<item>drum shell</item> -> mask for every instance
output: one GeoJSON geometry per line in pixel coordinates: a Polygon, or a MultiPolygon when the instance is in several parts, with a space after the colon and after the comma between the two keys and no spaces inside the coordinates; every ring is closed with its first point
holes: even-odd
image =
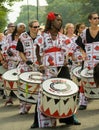
{"type": "Polygon", "coordinates": [[[42,88],[41,95],[41,99],[40,106],[39,108],[41,112],[47,116],[53,117],[56,118],[64,118],[72,116],[74,114],[77,104],[77,98],[78,90],[77,92],[72,94],[72,95],[61,96],[59,95],[60,96],[53,95],[47,92],[43,89],[42,88]]]}
{"type": "Polygon", "coordinates": [[[81,81],[84,88],[84,92],[86,97],[93,99],[98,99],[99,97],[99,88],[97,88],[95,83],[94,80],[93,75],[91,74],[92,75],[88,74],[88,70],[86,67],[85,69],[81,71],[81,81]]]}
{"type": "MultiPolygon", "coordinates": [[[[28,74],[28,72],[26,72],[22,74],[20,74],[19,78],[18,91],[18,95],[17,96],[20,100],[33,104],[37,103],[38,94],[40,86],[40,83],[43,81],[41,81],[38,83],[34,82],[36,81],[32,82],[27,82],[27,78],[26,81],[23,77],[22,79],[22,75],[26,74],[25,73],[28,74]]],[[[34,72],[29,72],[29,74],[33,73],[34,72]]]]}
{"type": "Polygon", "coordinates": [[[18,80],[17,69],[11,69],[13,70],[9,70],[5,72],[2,76],[5,90],[6,91],[6,95],[9,96],[10,91],[12,91],[16,94],[14,95],[17,95],[18,85],[18,80]],[[15,74],[15,75],[14,76],[14,74],[15,74]],[[11,78],[11,76],[12,76],[12,77],[11,78]]]}
{"type": "Polygon", "coordinates": [[[74,82],[79,86],[80,86],[80,82],[81,78],[80,74],[81,70],[80,72],[81,68],[81,66],[77,66],[71,70],[72,72],[71,77],[73,81],[74,82]]]}

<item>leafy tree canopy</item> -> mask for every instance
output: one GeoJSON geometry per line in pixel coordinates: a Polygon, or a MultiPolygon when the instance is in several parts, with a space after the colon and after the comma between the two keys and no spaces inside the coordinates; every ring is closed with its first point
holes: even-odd
{"type": "Polygon", "coordinates": [[[4,4],[5,2],[10,6],[11,6],[15,3],[13,2],[23,1],[21,0],[0,0],[0,32],[3,32],[4,29],[7,24],[8,21],[7,16],[10,10],[7,9],[7,6],[6,8],[4,4]]]}

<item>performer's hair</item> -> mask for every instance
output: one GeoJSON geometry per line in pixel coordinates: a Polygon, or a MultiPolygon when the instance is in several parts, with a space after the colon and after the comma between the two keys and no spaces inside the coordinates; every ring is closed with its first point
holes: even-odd
{"type": "Polygon", "coordinates": [[[92,19],[92,18],[94,14],[99,14],[97,12],[93,12],[88,15],[88,19],[92,19]]]}
{"type": "Polygon", "coordinates": [[[99,64],[98,62],[94,68],[94,70],[93,74],[94,80],[96,84],[96,87],[99,87],[99,64]]]}
{"type": "Polygon", "coordinates": [[[32,24],[36,22],[38,22],[38,20],[33,20],[29,21],[29,22],[28,26],[31,27],[32,27],[32,24]]]}
{"type": "MultiPolygon", "coordinates": [[[[45,26],[44,32],[46,32],[50,30],[52,26],[52,22],[54,21],[47,19],[49,18],[47,18],[45,26]]],[[[62,16],[60,14],[56,13],[53,14],[56,16],[57,17],[58,16],[62,16]]],[[[59,30],[60,32],[60,30],[62,26],[62,24],[59,30]]],[[[62,22],[63,22],[63,21],[62,20],[62,22]]]]}

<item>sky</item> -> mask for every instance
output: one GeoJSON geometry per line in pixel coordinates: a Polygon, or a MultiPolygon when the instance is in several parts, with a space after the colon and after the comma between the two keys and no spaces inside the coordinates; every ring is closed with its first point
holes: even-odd
{"type": "MultiPolygon", "coordinates": [[[[5,6],[8,6],[6,7],[12,10],[8,15],[8,18],[10,22],[15,22],[17,18],[19,15],[20,11],[20,7],[23,5],[32,5],[36,6],[37,4],[37,0],[24,0],[21,2],[15,2],[15,4],[11,7],[9,7],[6,3],[5,6]]],[[[46,0],[39,0],[39,5],[42,6],[46,6],[47,4],[46,0]]]]}

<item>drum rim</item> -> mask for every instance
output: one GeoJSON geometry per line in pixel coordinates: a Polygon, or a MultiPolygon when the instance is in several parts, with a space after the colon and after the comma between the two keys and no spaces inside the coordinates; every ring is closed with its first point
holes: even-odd
{"type": "MultiPolygon", "coordinates": [[[[69,79],[63,78],[52,78],[45,80],[47,83],[47,81],[53,79],[53,80],[57,79],[55,80],[60,79],[61,81],[61,79],[70,81],[71,82],[75,85],[77,90],[76,89],[75,93],[70,94],[70,96],[74,95],[74,94],[78,93],[79,89],[76,83],[69,79]]],[[[66,94],[67,95],[64,94],[62,95],[59,96],[61,97],[67,97],[69,95],[66,94]]],[[[54,96],[58,96],[60,95],[58,95],[54,93],[49,93],[54,96]]],[[[43,91],[47,92],[48,93],[47,91],[43,89],[43,85],[44,87],[43,83],[44,83],[43,81],[42,86],[43,91]]]]}
{"type": "Polygon", "coordinates": [[[10,69],[12,70],[7,70],[2,76],[3,80],[10,81],[18,81],[18,76],[17,74],[17,79],[16,79],[12,80],[14,79],[9,79],[5,78],[6,76],[5,77],[6,73],[7,73],[13,70],[18,70],[16,69],[10,69]]]}
{"type": "Polygon", "coordinates": [[[88,78],[93,78],[93,76],[89,75],[90,76],[85,76],[81,73],[84,73],[82,72],[89,69],[87,68],[85,68],[81,71],[80,76],[81,74],[81,78],[85,78],[90,79],[88,78]]]}
{"type": "Polygon", "coordinates": [[[19,82],[22,81],[25,83],[32,84],[32,85],[35,84],[41,84],[43,82],[41,81],[40,83],[36,82],[38,83],[34,82],[29,82],[19,78],[19,82]]]}
{"type": "MultiPolygon", "coordinates": [[[[78,67],[82,67],[80,65],[73,68],[72,70],[72,72],[74,76],[78,78],[81,79],[81,77],[80,77],[81,75],[79,74],[79,76],[75,75],[73,72],[74,72],[74,69],[78,68],[78,67]]],[[[81,73],[81,72],[80,72],[81,73]]]]}
{"type": "MultiPolygon", "coordinates": [[[[27,82],[24,78],[23,80],[21,76],[25,73],[34,73],[36,72],[24,72],[20,74],[19,77],[19,81],[22,81],[26,83],[33,84],[41,84],[42,82],[42,80],[38,80],[39,82],[36,81],[35,83],[35,80],[31,80],[34,82],[28,81],[27,82]],[[41,82],[40,83],[40,81],[41,81],[41,82]]],[[[35,73],[38,73],[43,74],[39,72],[38,72],[35,73]]]]}

